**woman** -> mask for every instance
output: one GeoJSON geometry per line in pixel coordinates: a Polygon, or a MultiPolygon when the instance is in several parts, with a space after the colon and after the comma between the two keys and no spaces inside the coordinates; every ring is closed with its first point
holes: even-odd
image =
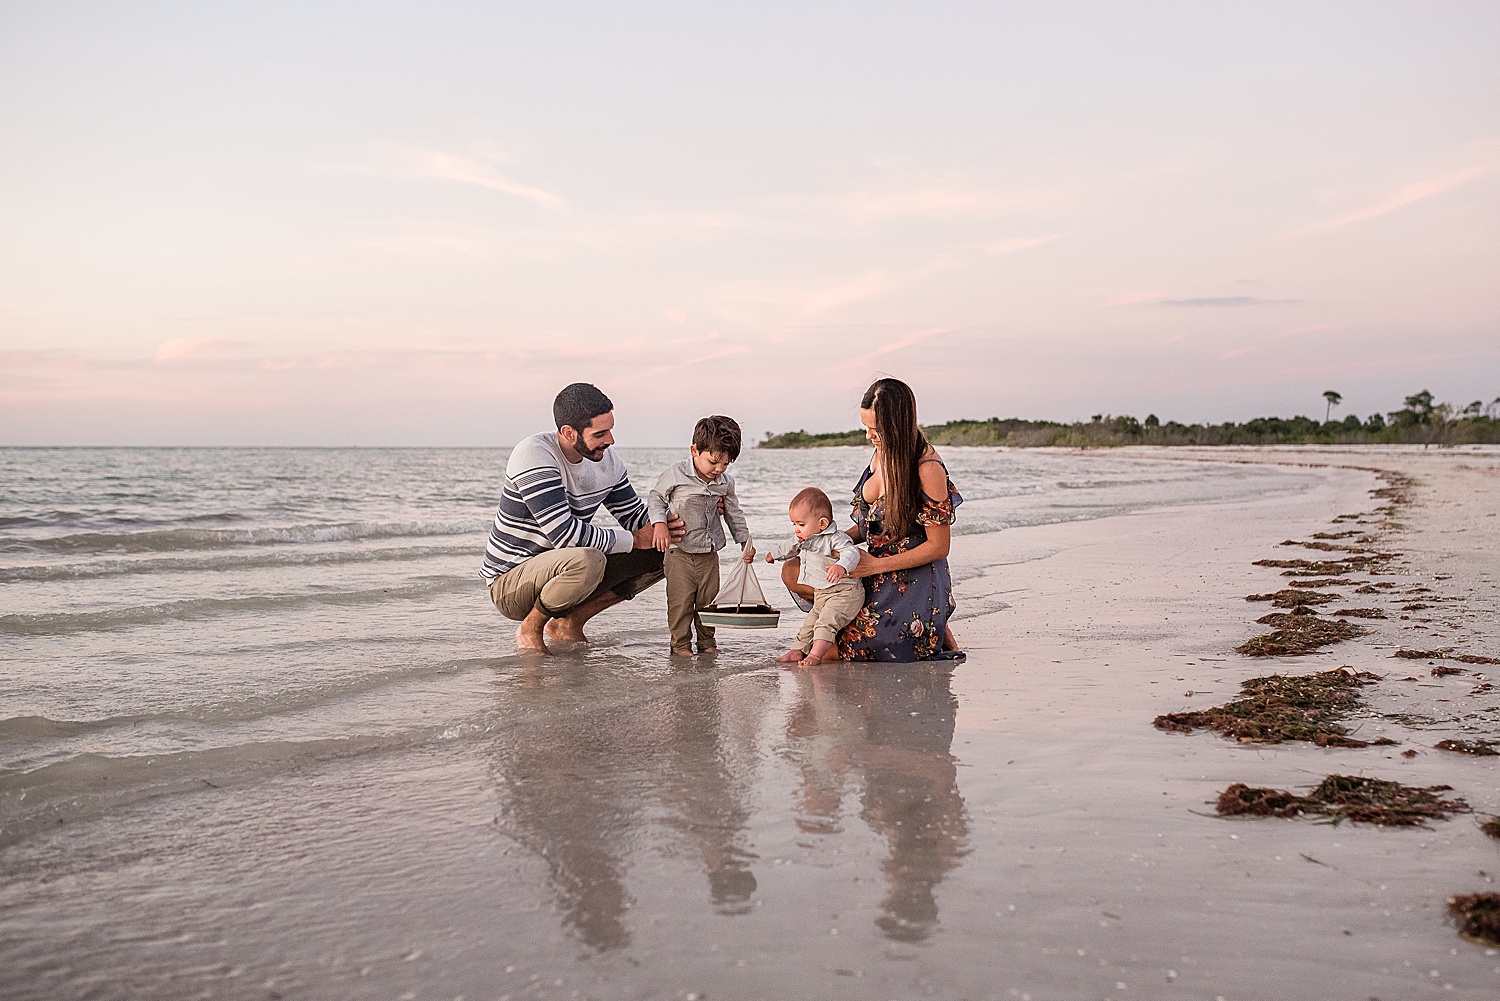
{"type": "MultiPolygon", "coordinates": [[[[912,661],[962,657],[947,622],[955,608],[947,559],[956,507],[962,502],[938,454],[926,440],[918,424],[914,394],[904,382],[888,378],[873,382],[860,402],[861,419],[875,454],[854,488],[852,540],[869,543],[853,575],[865,579],[866,607],[838,636],[838,651],[844,660],[912,661]]],[[[797,584],[795,560],[783,565],[783,579],[796,597],[810,601],[811,589],[797,584]]]]}

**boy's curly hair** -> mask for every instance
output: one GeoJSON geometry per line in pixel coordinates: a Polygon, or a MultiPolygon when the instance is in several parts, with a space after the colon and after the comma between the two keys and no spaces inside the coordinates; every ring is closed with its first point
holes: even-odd
{"type": "Polygon", "coordinates": [[[732,418],[721,415],[714,415],[700,419],[695,426],[692,443],[699,453],[715,452],[724,454],[730,462],[736,461],[741,451],[742,435],[740,426],[732,418]]]}

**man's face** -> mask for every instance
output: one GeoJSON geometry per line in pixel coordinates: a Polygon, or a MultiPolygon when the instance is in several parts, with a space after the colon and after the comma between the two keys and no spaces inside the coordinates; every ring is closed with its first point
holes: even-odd
{"type": "Polygon", "coordinates": [[[595,462],[601,461],[606,449],[615,443],[612,433],[614,422],[612,411],[593,418],[581,432],[571,427],[564,427],[560,432],[565,442],[582,458],[595,462]]]}

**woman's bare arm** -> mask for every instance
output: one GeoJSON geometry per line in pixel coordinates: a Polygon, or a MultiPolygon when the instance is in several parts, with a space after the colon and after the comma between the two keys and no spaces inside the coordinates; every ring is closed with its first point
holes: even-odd
{"type": "MultiPolygon", "coordinates": [[[[853,575],[861,577],[920,566],[948,556],[951,544],[951,525],[925,525],[927,541],[907,552],[884,557],[875,557],[863,552],[853,575]]],[[[946,471],[941,464],[928,462],[920,467],[920,479],[922,490],[929,498],[946,498],[948,491],[948,479],[946,471]]],[[[930,456],[937,457],[933,451],[930,456]]]]}

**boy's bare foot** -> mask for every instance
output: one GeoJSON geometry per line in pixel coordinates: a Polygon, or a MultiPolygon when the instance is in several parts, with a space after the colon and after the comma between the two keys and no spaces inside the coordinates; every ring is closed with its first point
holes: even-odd
{"type": "Polygon", "coordinates": [[[719,651],[717,647],[700,647],[698,652],[701,654],[715,654],[719,651]]]}
{"type": "Polygon", "coordinates": [[[689,649],[671,649],[671,655],[675,657],[691,657],[693,652],[689,649]]]}
{"type": "Polygon", "coordinates": [[[582,629],[582,625],[570,615],[552,619],[547,624],[545,633],[554,640],[562,642],[578,642],[585,643],[589,642],[582,629]]]}
{"type": "Polygon", "coordinates": [[[777,662],[787,664],[801,662],[805,655],[804,651],[797,649],[792,649],[777,658],[777,662]]]}
{"type": "Polygon", "coordinates": [[[541,623],[532,624],[528,619],[519,624],[516,631],[515,638],[518,651],[546,654],[551,653],[546,645],[543,633],[543,628],[541,623]]]}

